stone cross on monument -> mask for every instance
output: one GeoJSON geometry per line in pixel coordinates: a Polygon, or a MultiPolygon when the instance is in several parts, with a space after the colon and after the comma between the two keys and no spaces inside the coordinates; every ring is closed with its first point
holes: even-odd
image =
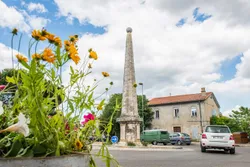
{"type": "Polygon", "coordinates": [[[128,27],[126,31],[127,31],[126,43],[125,60],[124,70],[123,87],[122,109],[120,118],[116,119],[120,124],[120,143],[125,143],[130,142],[139,143],[140,141],[140,124],[142,121],[138,114],[137,97],[136,89],[135,82],[136,84],[135,77],[134,58],[133,54],[132,37],[132,28],[128,27]]]}

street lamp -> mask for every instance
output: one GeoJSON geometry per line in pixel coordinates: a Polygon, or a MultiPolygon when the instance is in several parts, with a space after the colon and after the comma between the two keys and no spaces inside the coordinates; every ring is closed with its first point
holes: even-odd
{"type": "Polygon", "coordinates": [[[144,103],[143,98],[144,100],[143,91],[143,83],[140,83],[138,84],[142,86],[142,126],[144,132],[144,103]]]}

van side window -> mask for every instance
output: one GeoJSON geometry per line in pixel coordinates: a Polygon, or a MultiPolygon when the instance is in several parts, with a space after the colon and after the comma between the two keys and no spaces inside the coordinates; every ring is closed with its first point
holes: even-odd
{"type": "Polygon", "coordinates": [[[161,134],[167,134],[167,132],[165,131],[161,131],[161,134]]]}

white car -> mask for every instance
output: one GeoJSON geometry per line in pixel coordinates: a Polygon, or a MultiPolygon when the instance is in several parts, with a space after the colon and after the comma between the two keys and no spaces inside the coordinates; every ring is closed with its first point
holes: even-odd
{"type": "Polygon", "coordinates": [[[201,152],[206,152],[206,149],[224,149],[225,152],[230,152],[230,154],[235,154],[235,142],[232,134],[228,126],[220,125],[208,125],[210,126],[206,126],[205,129],[204,133],[202,134],[200,142],[201,152]]]}

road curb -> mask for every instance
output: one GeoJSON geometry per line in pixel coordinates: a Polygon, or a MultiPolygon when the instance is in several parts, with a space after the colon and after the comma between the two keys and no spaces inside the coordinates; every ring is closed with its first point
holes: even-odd
{"type": "MultiPolygon", "coordinates": [[[[187,148],[172,148],[174,147],[170,148],[149,148],[145,147],[147,148],[135,147],[108,147],[109,150],[125,151],[163,151],[161,152],[166,151],[185,151],[183,152],[189,151],[193,151],[193,149],[187,148]]],[[[93,150],[97,150],[101,148],[99,147],[93,147],[93,150]]]]}

